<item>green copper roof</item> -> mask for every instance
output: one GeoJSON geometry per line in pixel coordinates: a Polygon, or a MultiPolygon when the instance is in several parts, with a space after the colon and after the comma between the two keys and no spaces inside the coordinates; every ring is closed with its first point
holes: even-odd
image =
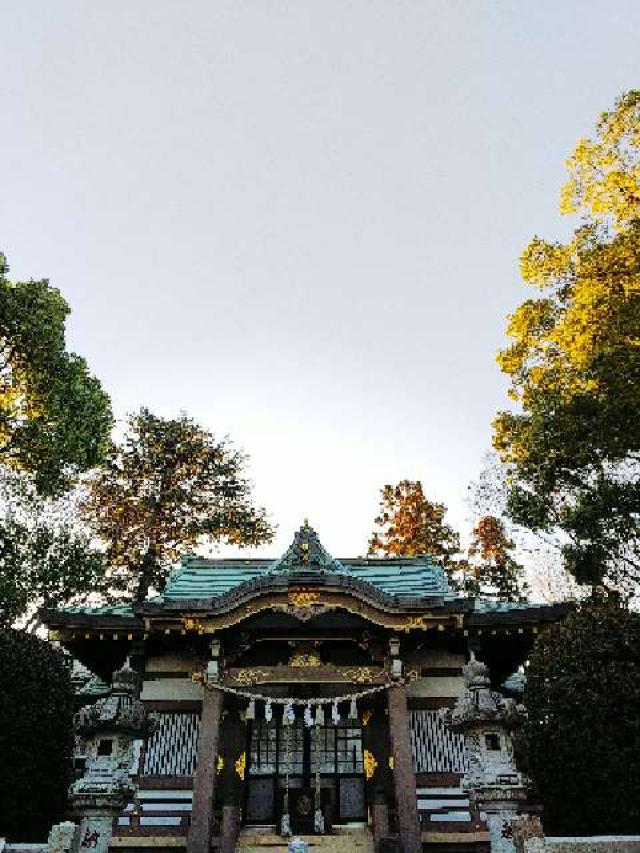
{"type": "Polygon", "coordinates": [[[429,556],[404,559],[337,559],[331,556],[322,545],[316,532],[306,522],[295,535],[292,543],[282,557],[274,561],[264,560],[212,560],[190,556],[183,558],[181,566],[172,572],[162,597],[166,601],[217,597],[254,578],[293,572],[297,573],[346,574],[368,583],[381,592],[402,597],[453,597],[444,570],[433,562],[429,556]]]}
{"type": "MultiPolygon", "coordinates": [[[[442,568],[433,564],[429,556],[404,561],[400,560],[359,559],[355,560],[340,559],[341,571],[370,584],[382,592],[403,597],[453,597],[442,568]]],[[[269,561],[221,561],[200,559],[192,557],[185,559],[181,567],[173,571],[161,599],[167,601],[215,597],[226,593],[243,583],[257,578],[279,573],[281,567],[269,561]]]]}
{"type": "MultiPolygon", "coordinates": [[[[450,587],[444,569],[427,555],[410,558],[333,558],[322,545],[316,532],[305,522],[282,557],[276,560],[260,559],[210,559],[193,556],[184,556],[180,566],[172,570],[164,592],[146,603],[159,604],[217,598],[255,579],[294,574],[297,582],[310,575],[346,575],[369,585],[379,592],[399,598],[410,599],[440,598],[450,602],[457,595],[450,587]]],[[[514,603],[476,598],[464,608],[480,617],[507,615],[515,611],[543,607],[532,603],[514,603]]],[[[100,607],[66,607],[64,612],[101,616],[133,616],[132,603],[100,607]]]]}

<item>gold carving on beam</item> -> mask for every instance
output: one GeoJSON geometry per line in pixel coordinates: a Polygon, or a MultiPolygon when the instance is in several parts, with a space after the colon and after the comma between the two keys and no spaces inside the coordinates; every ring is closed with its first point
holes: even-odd
{"type": "Polygon", "coordinates": [[[252,685],[259,681],[267,679],[271,673],[267,670],[246,668],[248,669],[239,669],[233,676],[233,679],[236,683],[246,685],[252,685]]]}
{"type": "Polygon", "coordinates": [[[303,652],[297,652],[292,655],[288,661],[288,665],[295,668],[316,667],[321,667],[322,662],[318,654],[314,652],[305,653],[303,652]]]}
{"type": "Polygon", "coordinates": [[[200,671],[194,671],[192,674],[191,679],[193,683],[204,683],[204,672],[200,671]]]}
{"type": "Polygon", "coordinates": [[[204,633],[205,627],[201,620],[195,617],[184,617],[182,620],[182,626],[185,631],[193,631],[197,632],[201,634],[204,633]]]}
{"type": "Polygon", "coordinates": [[[224,759],[222,755],[218,755],[216,761],[216,774],[220,774],[221,772],[224,768],[224,759]]]}
{"type": "Polygon", "coordinates": [[[240,779],[244,781],[245,776],[246,762],[246,752],[242,752],[238,758],[235,763],[235,770],[240,779]]]}
{"type": "Polygon", "coordinates": [[[378,763],[373,754],[373,753],[366,749],[363,752],[363,763],[365,776],[367,780],[370,780],[373,776],[378,765],[378,763]]]}
{"type": "Polygon", "coordinates": [[[403,625],[400,626],[400,630],[408,633],[409,631],[414,629],[421,630],[428,630],[428,625],[425,621],[425,617],[421,616],[417,616],[415,617],[410,617],[408,621],[403,625]]]}
{"type": "Polygon", "coordinates": [[[389,769],[393,771],[395,768],[395,760],[394,756],[389,756],[388,761],[388,763],[389,769]]]}
{"type": "Polygon", "coordinates": [[[362,724],[365,728],[367,726],[370,720],[373,715],[373,710],[367,709],[362,712],[362,724]]]}
{"type": "Polygon", "coordinates": [[[291,590],[288,594],[288,602],[289,606],[298,609],[306,609],[311,607],[320,603],[320,593],[308,590],[301,589],[299,590],[291,590]]]}
{"type": "Polygon", "coordinates": [[[385,671],[376,669],[372,667],[362,666],[352,668],[345,668],[341,670],[348,679],[356,683],[371,683],[382,675],[383,675],[385,671]]]}
{"type": "Polygon", "coordinates": [[[420,676],[419,669],[415,668],[409,668],[405,670],[405,681],[410,683],[417,681],[420,676]]]}

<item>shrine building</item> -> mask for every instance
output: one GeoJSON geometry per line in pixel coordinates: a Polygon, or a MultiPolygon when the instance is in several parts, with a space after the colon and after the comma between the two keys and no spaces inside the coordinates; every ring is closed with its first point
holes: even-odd
{"type": "MultiPolygon", "coordinates": [[[[95,675],[86,699],[100,697],[99,679],[107,683],[126,660],[137,675],[140,702],[152,724],[148,737],[138,736],[132,721],[121,723],[132,706],[123,672],[121,693],[114,684],[112,702],[120,703],[110,718],[133,738],[130,766],[121,767],[135,786],[135,795],[111,814],[104,850],[135,853],[165,846],[184,853],[262,849],[272,837],[287,835],[369,838],[357,849],[417,851],[489,851],[487,815],[474,806],[462,784],[471,756],[463,734],[448,725],[443,712],[454,707],[465,690],[463,666],[480,660],[489,674],[492,697],[518,690],[517,670],[526,660],[537,632],[566,613],[568,604],[536,605],[463,597],[450,588],[444,569],[428,557],[335,559],[325,550],[314,530],[305,523],[284,555],[277,560],[184,558],[160,596],[125,606],[48,610],[42,614],[52,636],[95,675]]],[[[76,762],[81,776],[86,761],[105,779],[118,765],[107,736],[88,741],[106,712],[108,697],[89,723],[83,718],[76,762]]],[[[487,735],[484,750],[501,750],[500,731],[487,735]]]]}

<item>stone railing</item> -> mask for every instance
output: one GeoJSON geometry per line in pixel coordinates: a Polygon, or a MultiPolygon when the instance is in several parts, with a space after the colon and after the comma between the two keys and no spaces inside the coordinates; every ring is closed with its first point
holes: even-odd
{"type": "Polygon", "coordinates": [[[528,838],[524,843],[524,853],[640,853],[640,836],[593,836],[591,837],[540,837],[528,838]]]}
{"type": "Polygon", "coordinates": [[[0,853],[78,853],[79,847],[79,827],[70,821],[52,826],[47,843],[17,843],[7,842],[5,838],[0,838],[0,853]]]}

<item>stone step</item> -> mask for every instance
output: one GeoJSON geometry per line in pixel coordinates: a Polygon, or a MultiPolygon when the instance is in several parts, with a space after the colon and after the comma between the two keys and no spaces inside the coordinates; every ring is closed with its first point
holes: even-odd
{"type": "MultiPolygon", "coordinates": [[[[317,853],[373,853],[374,848],[372,835],[367,828],[337,830],[336,834],[330,835],[294,835],[295,838],[300,838],[308,843],[310,851],[317,851],[317,853]]],[[[236,847],[237,853],[287,853],[288,845],[287,840],[272,832],[259,831],[249,828],[241,832],[236,847]]]]}

